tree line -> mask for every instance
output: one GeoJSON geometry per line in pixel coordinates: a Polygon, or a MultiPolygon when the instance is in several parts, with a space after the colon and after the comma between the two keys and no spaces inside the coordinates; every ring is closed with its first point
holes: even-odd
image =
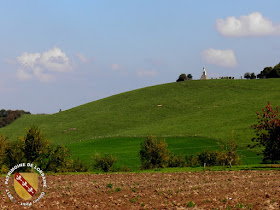
{"type": "Polygon", "coordinates": [[[0,110],[0,128],[5,126],[11,123],[18,118],[24,114],[32,114],[29,112],[27,112],[23,110],[7,110],[4,109],[0,110]]]}
{"type": "Polygon", "coordinates": [[[250,73],[251,72],[247,72],[244,74],[244,78],[249,79],[254,79],[259,78],[257,79],[274,78],[280,78],[280,63],[278,64],[273,67],[269,66],[270,67],[266,67],[258,74],[256,76],[254,72],[250,73]]]}

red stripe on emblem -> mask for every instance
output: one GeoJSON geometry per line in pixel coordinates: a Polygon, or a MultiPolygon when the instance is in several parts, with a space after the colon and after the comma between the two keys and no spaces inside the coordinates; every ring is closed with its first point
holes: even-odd
{"type": "Polygon", "coordinates": [[[36,193],[36,190],[24,179],[22,175],[19,174],[21,173],[15,173],[15,178],[28,193],[32,196],[36,193]]]}

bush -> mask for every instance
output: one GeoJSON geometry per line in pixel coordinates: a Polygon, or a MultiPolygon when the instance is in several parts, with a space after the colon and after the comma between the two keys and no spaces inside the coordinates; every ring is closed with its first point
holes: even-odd
{"type": "Polygon", "coordinates": [[[72,167],[71,171],[80,172],[84,172],[89,171],[89,168],[87,164],[82,161],[78,158],[77,158],[73,160],[72,167]]]}
{"type": "Polygon", "coordinates": [[[13,141],[15,142],[9,142],[7,148],[6,147],[5,165],[9,168],[11,168],[16,165],[20,163],[27,162],[27,161],[24,154],[23,149],[24,146],[22,142],[18,141],[13,141]]]}
{"type": "Polygon", "coordinates": [[[140,145],[141,149],[139,153],[141,162],[141,164],[140,168],[143,169],[162,168],[166,167],[168,164],[169,157],[169,153],[167,149],[167,144],[162,139],[158,139],[152,136],[148,136],[140,145]]]}
{"type": "Polygon", "coordinates": [[[201,165],[202,165],[203,167],[204,163],[208,166],[210,166],[219,165],[218,156],[218,151],[214,151],[207,150],[203,151],[204,152],[198,154],[198,159],[201,165]]]}
{"type": "Polygon", "coordinates": [[[232,166],[233,165],[237,165],[241,164],[241,161],[237,152],[237,147],[236,143],[233,138],[233,132],[232,135],[232,139],[228,141],[223,140],[221,143],[218,143],[222,151],[220,153],[219,151],[218,157],[219,165],[224,165],[222,166],[229,165],[231,168],[232,166]]]}
{"type": "Polygon", "coordinates": [[[105,172],[111,171],[112,169],[113,164],[117,161],[117,158],[112,155],[106,154],[103,156],[102,156],[98,153],[96,153],[93,158],[93,167],[96,169],[100,169],[104,171],[105,172]]]}
{"type": "Polygon", "coordinates": [[[48,152],[44,155],[39,158],[35,163],[40,166],[42,167],[40,168],[46,171],[60,172],[64,172],[73,171],[73,162],[71,159],[71,155],[70,151],[66,146],[62,145],[58,145],[56,146],[51,146],[48,148],[48,152]]]}
{"type": "Polygon", "coordinates": [[[187,155],[185,156],[186,166],[191,167],[196,167],[201,165],[198,159],[199,158],[193,155],[187,156],[187,155]]]}
{"type": "Polygon", "coordinates": [[[182,156],[177,156],[173,154],[171,155],[170,155],[168,163],[168,167],[184,167],[186,165],[185,158],[182,156]]]}

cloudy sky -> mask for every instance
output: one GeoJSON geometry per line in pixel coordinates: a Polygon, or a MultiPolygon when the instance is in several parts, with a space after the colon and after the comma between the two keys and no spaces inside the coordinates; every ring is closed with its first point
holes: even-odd
{"type": "Polygon", "coordinates": [[[0,108],[9,109],[22,109],[35,113],[56,113],[60,109],[65,110],[79,105],[122,92],[153,85],[171,82],[175,81],[181,73],[191,73],[197,80],[201,75],[204,66],[209,77],[232,76],[238,78],[246,72],[259,72],[266,66],[274,66],[280,62],[280,0],[265,1],[261,0],[247,1],[242,0],[228,1],[214,0],[210,1],[200,0],[193,1],[181,0],[145,0],[133,1],[129,0],[83,1],[65,0],[53,1],[23,0],[5,1],[0,0],[0,25],[1,29],[0,38],[0,93],[1,97],[0,108]]]}

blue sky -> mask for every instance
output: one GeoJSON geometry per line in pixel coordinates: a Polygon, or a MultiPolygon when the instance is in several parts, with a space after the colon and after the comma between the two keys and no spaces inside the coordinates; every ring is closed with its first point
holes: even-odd
{"type": "Polygon", "coordinates": [[[73,107],[118,93],[148,86],[176,81],[181,73],[191,73],[195,79],[200,78],[204,65],[209,77],[230,76],[238,78],[246,72],[253,72],[258,73],[266,66],[273,66],[280,62],[280,15],[278,11],[280,4],[278,0],[262,1],[224,1],[150,0],[133,1],[129,0],[81,1],[62,0],[58,1],[28,1],[19,0],[15,1],[1,1],[0,14],[0,25],[1,29],[0,38],[0,94],[2,98],[0,106],[5,109],[22,109],[36,113],[53,113],[73,107]]]}

